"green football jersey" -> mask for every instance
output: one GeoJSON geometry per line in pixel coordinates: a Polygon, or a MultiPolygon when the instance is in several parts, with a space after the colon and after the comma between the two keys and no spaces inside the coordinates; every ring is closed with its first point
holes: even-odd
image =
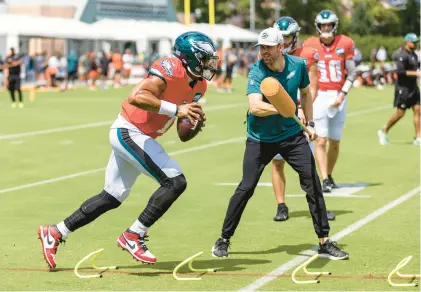
{"type": "MultiPolygon", "coordinates": [[[[253,65],[249,73],[248,78],[247,95],[254,93],[258,93],[262,94],[260,87],[261,82],[267,77],[273,77],[277,79],[289,94],[297,106],[298,101],[297,94],[299,88],[306,88],[309,84],[309,77],[304,59],[297,57],[285,54],[285,69],[281,72],[275,72],[270,70],[264,63],[262,58],[253,65]]],[[[286,118],[278,114],[265,117],[260,117],[249,114],[247,124],[248,137],[257,141],[269,143],[282,141],[291,136],[298,134],[302,130],[293,118],[286,118]]],[[[263,102],[271,103],[265,97],[263,94],[263,102]]]]}

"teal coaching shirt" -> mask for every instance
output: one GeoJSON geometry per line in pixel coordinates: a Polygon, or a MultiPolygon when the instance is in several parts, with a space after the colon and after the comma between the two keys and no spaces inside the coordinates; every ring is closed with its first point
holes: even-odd
{"type": "MultiPolygon", "coordinates": [[[[285,67],[283,72],[275,72],[270,70],[264,63],[262,58],[254,64],[251,69],[248,76],[247,95],[254,93],[262,94],[260,89],[260,85],[264,78],[269,77],[273,77],[278,80],[289,94],[297,105],[297,93],[299,88],[306,88],[309,84],[309,77],[304,59],[297,57],[285,54],[285,67]]],[[[278,114],[264,117],[260,117],[249,114],[247,124],[248,137],[260,142],[268,143],[279,142],[297,134],[302,130],[293,118],[285,118],[278,114]]],[[[265,97],[263,94],[263,102],[271,103],[265,97]]]]}

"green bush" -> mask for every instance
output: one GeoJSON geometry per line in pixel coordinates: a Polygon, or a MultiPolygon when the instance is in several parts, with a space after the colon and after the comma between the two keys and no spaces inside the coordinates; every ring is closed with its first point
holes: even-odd
{"type": "Polygon", "coordinates": [[[403,37],[388,37],[377,35],[365,36],[351,35],[350,37],[354,40],[355,46],[359,48],[363,56],[363,61],[370,61],[370,55],[373,48],[378,49],[383,46],[386,50],[388,54],[387,61],[390,61],[391,56],[395,50],[399,48],[400,46],[404,44],[403,37]]]}
{"type": "MultiPolygon", "coordinates": [[[[363,61],[370,61],[370,55],[373,48],[378,49],[383,46],[386,50],[388,54],[387,61],[391,61],[391,56],[395,50],[399,48],[400,46],[404,44],[403,37],[395,37],[375,35],[364,36],[354,35],[348,35],[354,40],[355,46],[359,48],[363,56],[363,61]]],[[[308,35],[300,35],[300,40],[304,40],[311,36],[308,35]]]]}

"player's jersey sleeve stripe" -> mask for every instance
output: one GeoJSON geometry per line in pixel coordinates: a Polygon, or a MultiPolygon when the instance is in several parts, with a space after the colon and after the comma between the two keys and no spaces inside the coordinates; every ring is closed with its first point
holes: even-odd
{"type": "Polygon", "coordinates": [[[119,141],[124,148],[136,159],[146,171],[160,183],[163,180],[167,178],[166,174],[156,165],[148,154],[131,139],[128,129],[122,128],[117,128],[117,134],[119,141]]]}
{"type": "Polygon", "coordinates": [[[165,82],[166,82],[165,78],[162,74],[161,72],[154,68],[150,68],[149,73],[152,75],[156,76],[160,78],[165,82]]]}

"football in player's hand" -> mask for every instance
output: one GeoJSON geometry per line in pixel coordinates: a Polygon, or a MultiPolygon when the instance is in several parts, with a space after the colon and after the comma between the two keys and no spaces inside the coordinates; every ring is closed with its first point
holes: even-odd
{"type": "Polygon", "coordinates": [[[197,121],[197,125],[192,125],[188,119],[186,119],[178,118],[177,123],[177,129],[178,135],[181,141],[184,142],[188,141],[194,138],[200,131],[204,124],[202,120],[197,121]]]}

